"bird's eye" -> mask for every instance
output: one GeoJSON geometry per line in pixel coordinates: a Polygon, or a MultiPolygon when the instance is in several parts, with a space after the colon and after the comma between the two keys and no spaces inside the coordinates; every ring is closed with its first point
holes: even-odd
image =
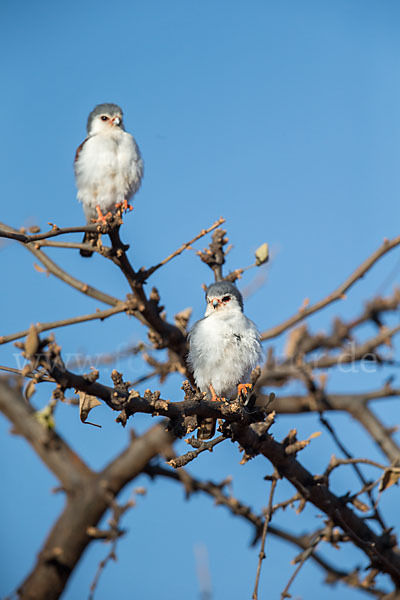
{"type": "Polygon", "coordinates": [[[109,119],[106,115],[102,115],[101,118],[101,120],[106,121],[109,119]]]}
{"type": "Polygon", "coordinates": [[[226,302],[225,303],[230,301],[231,299],[231,298],[228,294],[226,297],[225,295],[222,299],[222,302],[226,302]]]}

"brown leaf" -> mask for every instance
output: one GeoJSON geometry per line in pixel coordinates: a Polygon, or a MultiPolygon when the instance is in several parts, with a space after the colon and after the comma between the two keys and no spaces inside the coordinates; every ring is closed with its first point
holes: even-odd
{"type": "Polygon", "coordinates": [[[352,498],[352,503],[356,508],[362,512],[366,513],[367,512],[370,510],[368,505],[360,500],[356,498],[354,498],[353,500],[352,498]]]}
{"type": "Polygon", "coordinates": [[[255,251],[256,265],[260,266],[265,263],[269,260],[269,247],[267,243],[264,243],[255,251]]]}
{"type": "Polygon", "coordinates": [[[83,423],[93,425],[97,427],[101,427],[102,426],[94,423],[88,422],[86,420],[91,410],[102,403],[97,399],[97,397],[89,395],[83,392],[79,392],[79,406],[80,418],[83,423]]]}
{"type": "Polygon", "coordinates": [[[393,471],[393,470],[389,468],[384,472],[379,488],[379,492],[381,492],[388,488],[394,484],[399,480],[400,476],[400,472],[396,471],[393,471]]]}
{"type": "Polygon", "coordinates": [[[45,274],[49,275],[49,273],[46,269],[34,262],[33,265],[35,270],[41,273],[45,273],[45,274]]]}

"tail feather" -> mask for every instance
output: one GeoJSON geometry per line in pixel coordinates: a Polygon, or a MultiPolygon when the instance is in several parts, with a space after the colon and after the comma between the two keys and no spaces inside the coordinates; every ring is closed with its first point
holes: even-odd
{"type": "MultiPolygon", "coordinates": [[[[91,245],[96,247],[99,236],[99,234],[92,232],[86,232],[84,235],[83,241],[81,242],[91,244],[91,245]]],[[[83,257],[90,257],[93,255],[93,251],[88,250],[80,249],[80,255],[83,257]]]]}

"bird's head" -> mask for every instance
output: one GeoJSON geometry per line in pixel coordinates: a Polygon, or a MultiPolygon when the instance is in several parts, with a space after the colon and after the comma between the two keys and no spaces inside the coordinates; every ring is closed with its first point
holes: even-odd
{"type": "Polygon", "coordinates": [[[235,311],[243,312],[243,299],[241,294],[233,283],[226,281],[221,281],[210,285],[206,292],[206,298],[207,306],[205,315],[208,316],[212,314],[226,314],[235,311]]]}
{"type": "Polygon", "coordinates": [[[87,125],[88,136],[101,133],[111,133],[120,130],[124,130],[123,121],[123,113],[121,108],[117,105],[109,103],[98,104],[89,115],[87,125]]]}

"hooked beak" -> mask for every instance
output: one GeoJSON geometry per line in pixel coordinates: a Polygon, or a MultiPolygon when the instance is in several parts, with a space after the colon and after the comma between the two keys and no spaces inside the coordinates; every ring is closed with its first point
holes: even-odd
{"type": "Polygon", "coordinates": [[[111,122],[112,122],[113,125],[118,126],[121,124],[121,119],[118,117],[114,117],[116,118],[113,118],[111,122]]]}
{"type": "Polygon", "coordinates": [[[212,304],[214,309],[217,308],[218,304],[219,306],[219,301],[217,299],[213,299],[212,304]]]}

